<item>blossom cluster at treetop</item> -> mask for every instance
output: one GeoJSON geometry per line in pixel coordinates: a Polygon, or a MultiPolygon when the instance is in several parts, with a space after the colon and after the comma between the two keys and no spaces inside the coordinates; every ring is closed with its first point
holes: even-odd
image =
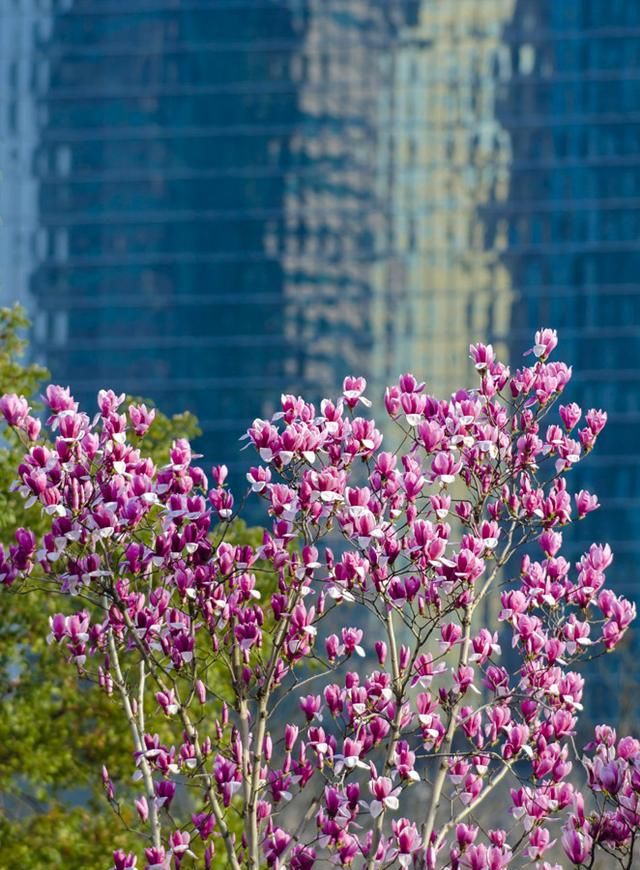
{"type": "MultiPolygon", "coordinates": [[[[585,689],[578,662],[615,649],[635,616],[635,606],[604,585],[612,554],[607,543],[595,543],[572,565],[562,554],[564,528],[600,507],[594,493],[570,490],[571,469],[594,449],[607,413],[562,402],[572,368],[551,359],[558,341],[554,330],[537,331],[529,363],[511,373],[488,344],[470,346],[477,382],[444,400],[429,394],[426,385],[407,373],[385,391],[384,404],[401,446],[385,448],[382,432],[370,415],[364,378],[346,377],[342,396],[316,407],[298,396],[282,395],[280,410],[269,420],[256,419],[244,437],[255,458],[247,470],[248,498],[263,500],[270,519],[259,548],[232,544],[227,537],[238,509],[222,464],[206,475],[186,440],[174,441],[168,464],[158,468],[143,452],[154,411],[102,390],[94,417],[82,411],[67,388],[49,385],[43,398],[50,414],[43,428],[23,396],[3,395],[0,412],[26,445],[15,484],[25,501],[49,516],[49,530],[39,539],[28,529],[18,529],[13,546],[0,552],[0,580],[8,590],[30,585],[60,595],[62,610],[50,619],[48,639],[75,669],[121,705],[123,728],[131,732],[131,774],[140,791],[131,808],[140,834],[140,855],[116,849],[104,865],[119,870],[217,866],[301,870],[318,867],[496,870],[509,867],[591,867],[599,849],[631,868],[640,821],[640,742],[602,724],[581,754],[574,741],[585,689]],[[172,742],[146,730],[150,706],[166,715],[172,742]]],[[[115,802],[119,785],[103,770],[106,797],[115,802]]],[[[90,693],[81,693],[89,715],[90,693]]]]}

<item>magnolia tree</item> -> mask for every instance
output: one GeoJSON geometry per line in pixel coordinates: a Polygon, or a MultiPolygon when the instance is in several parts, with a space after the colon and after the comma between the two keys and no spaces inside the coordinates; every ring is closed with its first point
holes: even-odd
{"type": "MultiPolygon", "coordinates": [[[[219,866],[300,870],[330,865],[359,868],[559,868],[547,855],[564,849],[563,866],[592,867],[601,849],[631,868],[640,819],[640,742],[602,725],[582,754],[573,745],[585,680],[575,670],[578,661],[614,649],[636,613],[633,605],[603,586],[612,555],[608,546],[594,543],[573,567],[562,555],[562,528],[599,507],[595,495],[568,490],[569,471],[593,448],[607,415],[566,403],[550,414],[571,378],[571,368],[548,359],[558,342],[554,330],[536,333],[532,364],[511,374],[487,345],[470,347],[479,383],[444,400],[435,398],[410,374],[385,391],[385,410],[399,430],[400,448],[385,452],[376,422],[357,412],[368,405],[363,378],[346,378],[342,398],[314,407],[302,399],[283,395],[281,409],[271,420],[255,420],[245,437],[259,458],[246,474],[254,497],[265,501],[271,519],[260,548],[232,546],[224,538],[235,509],[224,466],[213,467],[211,485],[185,440],[174,442],[170,463],[158,469],[137,445],[152,421],[143,405],[120,412],[123,397],[101,391],[95,418],[81,412],[67,389],[51,385],[46,392],[53,446],[46,446],[24,397],[5,395],[0,410],[26,443],[17,487],[50,518],[50,530],[38,541],[29,529],[20,529],[8,553],[1,553],[0,576],[5,586],[32,582],[61,594],[67,606],[51,620],[49,637],[80,675],[94,677],[101,690],[118,698],[131,739],[141,857],[116,849],[111,863],[115,870],[219,866]],[[174,730],[172,744],[147,731],[149,689],[174,730]],[[276,589],[261,597],[261,571],[277,575],[276,589]],[[577,758],[587,770],[582,792],[570,774],[577,758]]],[[[112,799],[114,785],[104,770],[105,788],[112,799]]]]}

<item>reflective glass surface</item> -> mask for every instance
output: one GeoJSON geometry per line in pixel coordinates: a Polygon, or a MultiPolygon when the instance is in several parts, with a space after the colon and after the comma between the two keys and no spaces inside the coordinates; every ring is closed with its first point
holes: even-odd
{"type": "Polygon", "coordinates": [[[573,556],[595,536],[609,540],[617,555],[613,577],[618,588],[637,596],[640,549],[640,461],[636,447],[640,397],[640,4],[623,0],[131,0],[5,0],[0,5],[0,214],[0,283],[3,300],[21,297],[32,310],[34,353],[86,400],[105,385],[154,398],[165,411],[194,410],[205,428],[201,446],[209,461],[238,460],[236,439],[255,415],[270,413],[281,391],[305,392],[313,398],[336,389],[346,373],[365,373],[379,395],[383,384],[409,368],[427,379],[431,390],[445,393],[472,376],[464,359],[470,340],[489,340],[516,365],[536,326],[556,326],[561,334],[563,357],[575,366],[574,399],[609,411],[609,430],[575,482],[600,492],[603,509],[594,522],[581,524],[571,540],[573,556]]]}

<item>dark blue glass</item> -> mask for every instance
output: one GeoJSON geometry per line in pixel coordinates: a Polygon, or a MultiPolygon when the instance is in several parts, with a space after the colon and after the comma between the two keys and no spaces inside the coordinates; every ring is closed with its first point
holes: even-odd
{"type": "Polygon", "coordinates": [[[34,317],[33,352],[86,402],[104,385],[155,399],[164,411],[194,410],[204,427],[200,448],[207,458],[241,468],[237,439],[254,416],[271,413],[281,392],[334,393],[346,373],[365,374],[377,399],[384,384],[408,369],[427,379],[430,390],[444,394],[473,377],[465,357],[469,341],[488,340],[516,367],[537,326],[554,326],[560,331],[562,357],[575,366],[570,398],[609,411],[609,428],[573,483],[599,492],[602,511],[576,528],[569,542],[573,558],[595,537],[610,542],[617,555],[610,577],[624,593],[637,597],[640,550],[640,461],[636,447],[640,399],[640,4],[623,0],[131,0],[6,0],[0,6],[0,213],[0,280],[4,300],[23,295],[34,317]]]}

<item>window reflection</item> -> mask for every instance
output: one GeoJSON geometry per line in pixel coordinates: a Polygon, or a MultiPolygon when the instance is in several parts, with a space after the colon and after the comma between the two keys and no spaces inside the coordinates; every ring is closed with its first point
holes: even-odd
{"type": "Polygon", "coordinates": [[[633,455],[633,430],[640,412],[640,252],[640,5],[622,0],[252,0],[191,0],[185,5],[156,0],[66,0],[42,4],[24,0],[0,6],[0,81],[7,98],[0,112],[1,283],[7,298],[22,295],[37,315],[33,343],[58,380],[77,383],[87,400],[107,378],[113,387],[155,396],[168,412],[190,406],[204,422],[206,458],[220,459],[254,415],[267,412],[282,390],[334,391],[346,372],[364,372],[378,394],[384,382],[411,368],[428,378],[430,390],[445,393],[471,376],[464,358],[469,341],[484,337],[519,365],[521,350],[537,325],[556,325],[576,372],[575,396],[587,404],[610,409],[612,423],[593,462],[593,478],[619,507],[603,516],[602,532],[618,552],[619,576],[632,587],[640,532],[636,477],[615,471],[614,457],[633,455]]]}

